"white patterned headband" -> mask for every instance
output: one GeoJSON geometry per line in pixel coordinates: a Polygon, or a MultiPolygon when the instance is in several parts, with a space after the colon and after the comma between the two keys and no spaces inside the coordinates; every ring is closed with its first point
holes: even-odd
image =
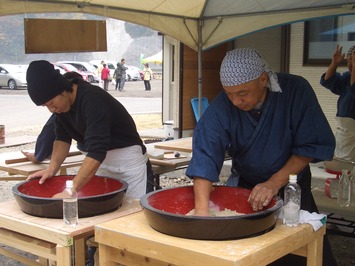
{"type": "Polygon", "coordinates": [[[227,53],[222,62],[220,70],[220,78],[221,82],[224,87],[236,86],[253,80],[259,77],[263,72],[267,73],[269,77],[268,84],[270,91],[278,92],[282,92],[276,74],[274,73],[256,50],[248,48],[238,48],[227,53]]]}

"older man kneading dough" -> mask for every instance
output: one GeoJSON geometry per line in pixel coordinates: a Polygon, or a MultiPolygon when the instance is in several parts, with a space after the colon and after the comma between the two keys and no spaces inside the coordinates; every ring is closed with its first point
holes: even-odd
{"type": "MultiPolygon", "coordinates": [[[[335,144],[333,133],[310,84],[302,77],[283,73],[275,74],[256,50],[244,48],[227,52],[220,69],[220,79],[224,90],[214,99],[197,124],[193,136],[193,156],[187,170],[186,174],[194,179],[195,207],[195,214],[201,216],[209,216],[209,199],[213,181],[217,183],[227,150],[232,158],[232,172],[227,182],[228,186],[239,186],[252,189],[249,200],[253,210],[257,211],[268,205],[274,195],[278,194],[282,197],[283,187],[287,184],[290,174],[298,174],[298,184],[302,187],[301,208],[313,212],[317,210],[311,191],[311,175],[309,163],[313,161],[332,160],[335,144]]],[[[325,240],[324,265],[336,265],[330,249],[329,243],[325,240]]],[[[297,260],[290,260],[300,266],[297,260]]]]}

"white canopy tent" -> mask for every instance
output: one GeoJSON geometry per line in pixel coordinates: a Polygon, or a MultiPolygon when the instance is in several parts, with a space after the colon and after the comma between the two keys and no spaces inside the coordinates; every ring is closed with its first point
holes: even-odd
{"type": "Polygon", "coordinates": [[[142,63],[147,63],[162,64],[163,60],[162,53],[162,51],[158,52],[157,54],[147,57],[143,59],[142,58],[142,63]]]}
{"type": "Polygon", "coordinates": [[[337,15],[354,14],[355,0],[305,0],[301,1],[287,0],[211,0],[195,0],[191,1],[181,0],[152,0],[148,1],[134,0],[86,0],[82,1],[72,0],[1,0],[0,5],[0,15],[58,12],[84,12],[117,19],[143,25],[171,36],[197,51],[199,48],[203,50],[239,36],[255,31],[269,27],[312,18],[337,15]]]}
{"type": "Polygon", "coordinates": [[[202,95],[202,62],[201,51],[242,35],[270,27],[298,21],[329,16],[355,14],[355,0],[305,0],[301,1],[289,0],[197,0],[190,1],[182,0],[152,0],[148,1],[134,0],[86,0],[82,1],[72,0],[0,0],[0,15],[58,12],[80,12],[94,14],[126,21],[148,27],[175,38],[198,52],[198,76],[199,99],[202,95]]]}

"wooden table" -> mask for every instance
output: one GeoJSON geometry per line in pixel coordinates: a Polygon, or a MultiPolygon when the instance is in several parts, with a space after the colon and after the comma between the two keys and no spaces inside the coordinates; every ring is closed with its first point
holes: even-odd
{"type": "MultiPolygon", "coordinates": [[[[5,181],[25,180],[29,175],[36,172],[40,170],[46,169],[48,167],[49,161],[45,161],[39,164],[35,164],[29,161],[25,162],[11,164],[7,164],[4,162],[0,162],[0,170],[9,173],[10,176],[6,177],[0,177],[0,180],[5,181]],[[15,177],[10,175],[20,175],[15,177]]],[[[63,164],[60,167],[59,174],[63,175],[67,175],[67,169],[70,168],[81,166],[82,162],[86,155],[77,155],[73,156],[67,157],[63,164]]]]}
{"type": "MultiPolygon", "coordinates": [[[[181,157],[171,158],[173,150],[169,149],[168,150],[160,148],[157,148],[157,143],[153,143],[149,144],[146,144],[149,159],[151,163],[154,176],[154,185],[155,189],[160,189],[160,174],[171,172],[180,169],[187,167],[191,159],[191,157],[189,153],[184,152],[180,150],[181,154],[181,157]],[[150,157],[150,152],[156,152],[158,151],[162,154],[166,153],[163,158],[159,159],[150,157]],[[170,155],[170,159],[166,159],[166,155],[170,155]]],[[[165,141],[168,142],[175,142],[175,140],[171,141],[165,141]]]]}
{"type": "Polygon", "coordinates": [[[312,190],[312,193],[318,207],[320,211],[328,213],[335,213],[340,215],[347,220],[351,221],[355,221],[355,206],[344,207],[340,207],[337,203],[337,200],[326,196],[324,190],[312,190]]]}
{"type": "Polygon", "coordinates": [[[95,226],[95,240],[99,243],[100,257],[100,265],[116,265],[116,263],[120,263],[124,265],[152,265],[156,266],[169,265],[187,265],[191,266],[204,265],[216,266],[253,265],[265,265],[274,261],[290,253],[305,256],[307,257],[307,265],[322,266],[322,258],[323,236],[325,233],[325,225],[315,233],[309,224],[304,224],[297,227],[288,227],[278,222],[274,230],[260,236],[239,240],[217,241],[205,241],[185,239],[171,236],[160,233],[151,228],[143,213],[143,211],[114,220],[100,224],[95,226]]]}
{"type": "Polygon", "coordinates": [[[160,149],[178,151],[190,153],[192,152],[192,137],[186,137],[188,138],[183,138],[172,140],[160,142],[157,142],[154,146],[155,148],[160,149]]]}
{"type": "MultiPolygon", "coordinates": [[[[62,219],[56,219],[42,218],[29,215],[22,212],[15,200],[0,203],[0,243],[9,246],[31,253],[40,257],[40,260],[45,266],[48,261],[56,261],[56,266],[66,266],[71,265],[72,259],[72,247],[74,247],[75,253],[75,266],[85,266],[85,239],[94,234],[94,225],[120,217],[142,210],[138,200],[133,200],[129,198],[124,198],[122,206],[117,211],[97,216],[79,219],[79,224],[75,227],[65,227],[62,219]]],[[[0,248],[0,253],[28,265],[41,265],[29,259],[22,257],[16,253],[11,253],[5,249],[0,248]]]]}

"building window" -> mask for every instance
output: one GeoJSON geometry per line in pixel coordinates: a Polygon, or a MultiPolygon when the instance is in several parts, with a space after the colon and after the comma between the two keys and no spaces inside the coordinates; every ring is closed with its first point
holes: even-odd
{"type": "Polygon", "coordinates": [[[304,65],[329,65],[331,61],[331,58],[337,44],[343,47],[343,52],[346,54],[349,48],[355,44],[355,15],[350,16],[342,16],[309,21],[305,21],[304,35],[304,56],[303,61],[304,65]]]}

